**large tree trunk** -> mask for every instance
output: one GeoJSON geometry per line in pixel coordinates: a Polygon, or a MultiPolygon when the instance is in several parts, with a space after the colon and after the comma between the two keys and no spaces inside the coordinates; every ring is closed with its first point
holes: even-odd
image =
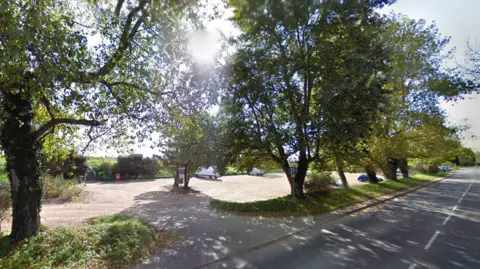
{"type": "Polygon", "coordinates": [[[297,174],[295,175],[294,182],[292,193],[294,193],[294,197],[296,198],[300,198],[304,196],[304,182],[307,174],[308,166],[308,162],[306,158],[299,158],[297,170],[297,174]]]}
{"type": "Polygon", "coordinates": [[[348,188],[349,187],[347,179],[344,172],[344,168],[343,161],[339,152],[337,150],[335,153],[335,159],[338,173],[340,177],[342,184],[344,188],[348,188]]]}
{"type": "Polygon", "coordinates": [[[409,172],[408,159],[399,159],[398,164],[400,170],[403,178],[409,178],[409,172]]]}
{"type": "Polygon", "coordinates": [[[375,167],[373,165],[369,164],[365,166],[365,171],[369,179],[369,182],[372,183],[378,183],[378,179],[376,175],[375,167]]]}
{"type": "Polygon", "coordinates": [[[396,171],[398,167],[398,160],[395,158],[388,158],[384,166],[382,166],[382,170],[386,178],[392,180],[397,180],[397,176],[396,171]]]}
{"type": "Polygon", "coordinates": [[[8,91],[3,93],[2,105],[4,113],[1,117],[0,121],[4,121],[0,134],[0,142],[3,150],[6,156],[7,165],[6,166],[11,186],[12,208],[12,230],[10,235],[15,241],[19,241],[34,235],[38,230],[40,226],[40,215],[43,186],[40,160],[41,152],[41,144],[36,141],[36,138],[32,130],[32,123],[34,115],[32,107],[32,101],[28,91],[20,93],[12,93],[8,91]]]}

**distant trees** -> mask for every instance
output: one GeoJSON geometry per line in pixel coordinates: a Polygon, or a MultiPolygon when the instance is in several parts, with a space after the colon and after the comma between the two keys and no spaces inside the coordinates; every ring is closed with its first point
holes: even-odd
{"type": "Polygon", "coordinates": [[[383,28],[386,44],[390,54],[390,62],[387,74],[388,80],[384,83],[384,88],[389,91],[388,100],[380,113],[379,119],[372,126],[374,135],[368,139],[367,147],[374,164],[382,169],[385,176],[390,179],[397,179],[396,171],[399,167],[404,177],[408,177],[408,160],[414,158],[430,158],[437,157],[451,150],[446,141],[450,139],[455,139],[455,129],[446,127],[445,117],[438,106],[439,98],[450,99],[457,98],[460,94],[470,92],[471,88],[466,82],[451,70],[444,71],[442,63],[450,57],[450,53],[443,54],[443,50],[450,40],[440,35],[435,25],[428,26],[423,20],[416,21],[400,15],[393,14],[384,20],[383,28]]]}
{"type": "Polygon", "coordinates": [[[473,166],[476,164],[477,160],[477,156],[475,152],[472,149],[463,147],[460,151],[458,155],[459,165],[464,166],[473,166]]]}
{"type": "Polygon", "coordinates": [[[145,176],[154,177],[160,169],[160,163],[154,158],[149,157],[145,157],[141,154],[132,154],[134,155],[123,156],[119,156],[116,163],[113,167],[113,173],[118,173],[125,176],[137,177],[141,176],[145,176]]]}

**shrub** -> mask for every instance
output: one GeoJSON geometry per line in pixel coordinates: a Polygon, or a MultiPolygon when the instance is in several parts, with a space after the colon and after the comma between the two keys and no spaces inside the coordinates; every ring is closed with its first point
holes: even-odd
{"type": "Polygon", "coordinates": [[[79,197],[82,192],[82,186],[78,185],[76,180],[66,180],[60,177],[56,177],[46,176],[44,179],[44,196],[43,194],[44,199],[59,199],[62,201],[70,201],[74,200],[79,197]]]}
{"type": "Polygon", "coordinates": [[[84,157],[78,156],[75,152],[71,152],[66,156],[59,155],[51,157],[51,160],[46,163],[46,174],[55,177],[61,176],[66,179],[71,179],[77,176],[84,176],[87,169],[86,163],[87,159],[84,157]]]}
{"type": "Polygon", "coordinates": [[[102,162],[98,167],[94,168],[95,170],[96,175],[102,178],[109,177],[110,177],[113,173],[114,166],[110,163],[106,162],[102,162]]]}
{"type": "Polygon", "coordinates": [[[9,217],[8,214],[10,208],[12,203],[11,202],[11,198],[10,185],[9,181],[0,181],[0,233],[1,231],[2,223],[9,217]]]}
{"type": "Polygon", "coordinates": [[[114,173],[120,173],[121,175],[138,177],[139,176],[155,176],[160,169],[160,164],[157,159],[147,157],[145,158],[140,154],[134,154],[127,156],[119,156],[115,165],[114,170],[113,168],[114,173]]]}
{"type": "Polygon", "coordinates": [[[10,254],[0,261],[0,268],[126,268],[133,263],[149,256],[167,243],[171,243],[172,237],[165,232],[157,231],[154,226],[138,218],[121,215],[111,215],[92,219],[91,226],[70,228],[62,227],[43,229],[36,235],[21,242],[10,254]]]}
{"type": "Polygon", "coordinates": [[[331,173],[332,172],[320,172],[313,170],[308,173],[306,182],[305,183],[305,187],[308,192],[318,191],[321,190],[325,190],[325,187],[335,183],[335,180],[331,173]]]}

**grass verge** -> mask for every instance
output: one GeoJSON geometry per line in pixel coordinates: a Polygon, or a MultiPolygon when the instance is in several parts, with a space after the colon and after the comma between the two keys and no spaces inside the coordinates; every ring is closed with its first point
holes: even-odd
{"type": "Polygon", "coordinates": [[[211,206],[216,209],[240,213],[245,215],[275,217],[297,215],[312,215],[325,213],[387,195],[408,189],[447,175],[447,173],[441,172],[432,175],[418,174],[410,178],[402,179],[395,181],[386,180],[378,184],[367,184],[355,186],[348,189],[341,188],[319,193],[309,194],[303,199],[295,200],[288,196],[262,201],[241,203],[224,201],[213,199],[211,202],[211,206]]]}
{"type": "Polygon", "coordinates": [[[174,238],[165,231],[159,231],[153,226],[144,221],[134,217],[116,214],[91,219],[91,225],[84,227],[64,228],[44,228],[35,236],[23,241],[17,246],[13,247],[10,238],[6,236],[0,236],[0,258],[0,268],[107,268],[124,268],[149,256],[172,242],[174,238]]]}

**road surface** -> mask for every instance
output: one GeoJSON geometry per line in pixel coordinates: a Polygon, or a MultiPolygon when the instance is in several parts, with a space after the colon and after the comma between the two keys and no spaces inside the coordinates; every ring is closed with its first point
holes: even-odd
{"type": "Polygon", "coordinates": [[[319,223],[311,229],[250,251],[244,252],[205,266],[204,268],[301,268],[341,269],[346,268],[415,269],[432,268],[480,268],[480,168],[469,168],[457,173],[452,177],[367,212],[363,212],[339,220],[335,223],[323,224],[319,223]]]}

